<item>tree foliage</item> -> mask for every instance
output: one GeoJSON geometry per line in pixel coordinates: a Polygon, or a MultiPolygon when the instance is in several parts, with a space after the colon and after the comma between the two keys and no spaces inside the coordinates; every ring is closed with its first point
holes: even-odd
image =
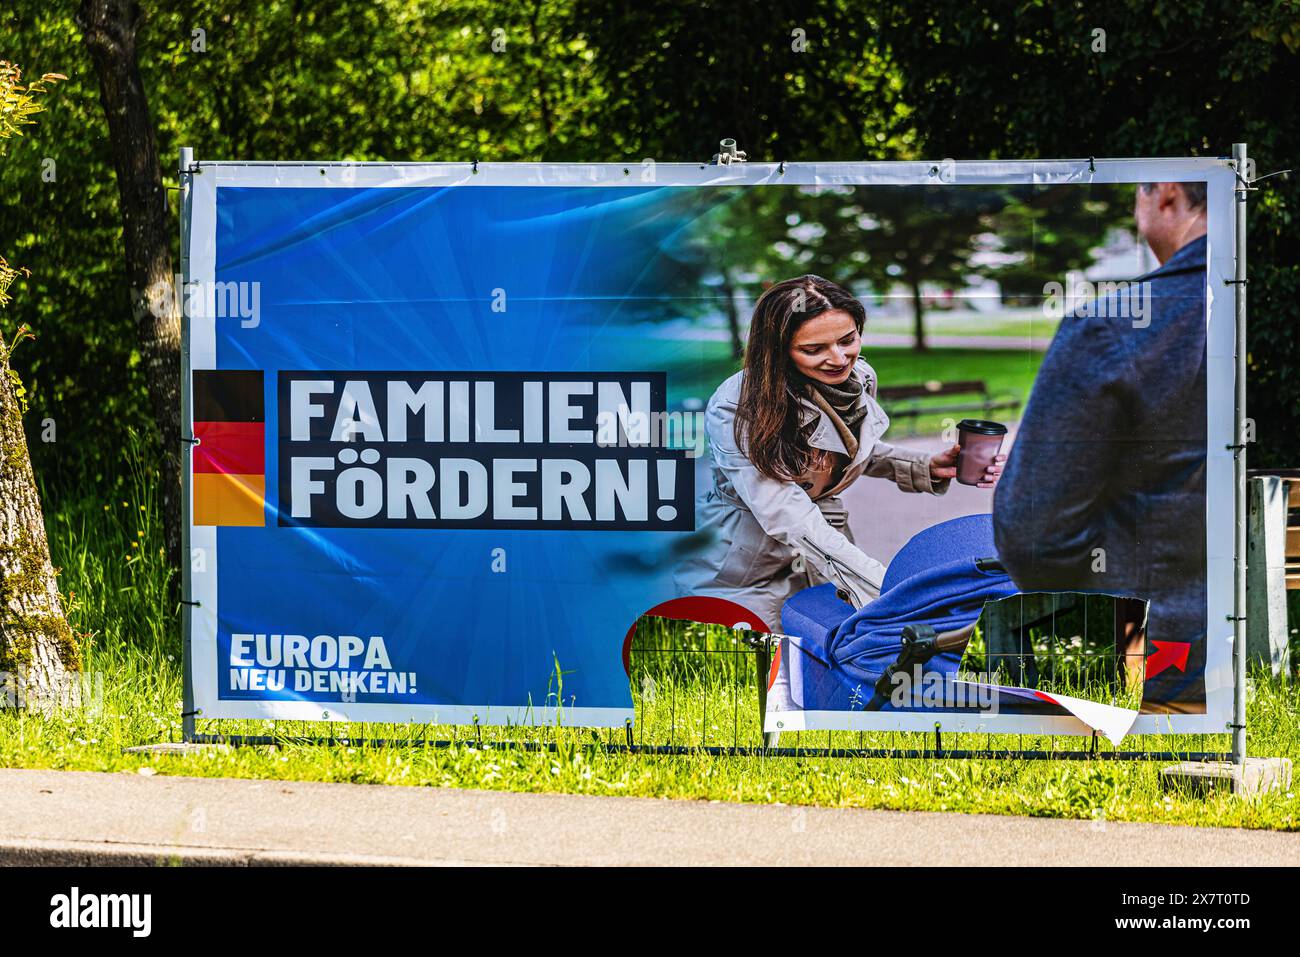
{"type": "MultiPolygon", "coordinates": [[[[1297,73],[1300,15],[1286,2],[1194,0],[1176,5],[1117,0],[1102,3],[940,0],[930,3],[775,0],[759,8],[717,0],[627,3],[610,0],[390,0],[329,4],[295,0],[145,0],[140,56],[165,166],[185,144],[201,159],[286,160],[707,160],[721,136],[735,136],[754,160],[1221,155],[1245,139],[1262,173],[1296,164],[1300,135],[1297,73]]],[[[121,222],[97,83],[69,4],[9,0],[0,16],[0,51],[31,69],[67,73],[39,142],[16,136],[0,166],[0,248],[32,270],[10,314],[39,334],[39,347],[19,351],[34,420],[57,419],[59,443],[32,442],[38,469],[47,482],[89,480],[113,472],[122,428],[151,423],[142,356],[133,331],[120,249],[121,222]]],[[[1260,424],[1251,464],[1295,465],[1300,459],[1300,345],[1288,309],[1300,289],[1295,180],[1273,179],[1251,197],[1250,413],[1260,424]]],[[[684,281],[750,282],[734,260],[763,256],[764,237],[732,234],[726,261],[683,258],[684,281]]],[[[1040,268],[1059,276],[1029,210],[998,224],[1006,241],[1036,250],[1021,279],[1031,290],[1040,268]]],[[[829,264],[868,281],[890,256],[848,233],[846,255],[829,264]]],[[[1055,252],[1078,258],[1064,236],[1055,252]]],[[[731,228],[720,208],[718,230],[731,228]]]]}
{"type": "MultiPolygon", "coordinates": [[[[914,5],[895,1],[880,9],[881,41],[896,68],[922,150],[951,158],[1228,155],[1233,142],[1246,142],[1259,175],[1298,165],[1300,145],[1300,7],[1284,0],[1193,0],[1176,4],[1115,0],[1102,3],[943,0],[926,6],[922,16],[914,5]]],[[[1300,239],[1292,223],[1300,198],[1300,179],[1275,177],[1252,194],[1249,222],[1248,414],[1257,422],[1258,441],[1248,452],[1253,467],[1293,467],[1300,463],[1300,342],[1292,310],[1300,289],[1300,239]]]]}
{"type": "MultiPolygon", "coordinates": [[[[0,140],[22,135],[22,127],[35,123],[30,117],[45,110],[38,97],[48,92],[48,84],[67,78],[57,73],[46,73],[36,81],[23,84],[21,68],[10,62],[0,59],[0,140]]],[[[21,275],[30,275],[29,270],[12,267],[4,257],[0,254],[0,306],[7,306],[11,300],[8,291],[14,280],[21,275]]]]}

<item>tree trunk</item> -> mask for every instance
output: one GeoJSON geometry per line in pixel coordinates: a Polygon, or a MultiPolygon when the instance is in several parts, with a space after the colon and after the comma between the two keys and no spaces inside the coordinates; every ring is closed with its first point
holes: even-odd
{"type": "Polygon", "coordinates": [[[136,53],[136,36],[142,18],[139,4],[130,0],[83,0],[77,17],[98,76],[118,185],[127,278],[135,327],[145,357],[151,398],[162,441],[162,480],[161,497],[168,563],[179,570],[181,534],[180,335],[180,302],[174,286],[171,253],[173,225],[168,213],[155,137],[136,53]]]}
{"type": "Polygon", "coordinates": [[[915,342],[914,347],[916,351],[925,351],[929,348],[925,338],[924,316],[924,309],[920,281],[909,281],[912,299],[914,315],[914,336],[915,342]]]}
{"type": "Polygon", "coordinates": [[[735,291],[729,277],[724,270],[721,291],[723,295],[731,341],[733,359],[739,359],[743,357],[744,345],[741,329],[741,321],[735,298],[735,291]]]}
{"type": "Polygon", "coordinates": [[[60,703],[76,704],[80,685],[69,678],[80,669],[79,652],[63,612],[55,573],[51,563],[43,517],[22,423],[23,410],[16,389],[17,379],[9,367],[7,346],[0,339],[0,674],[0,707],[20,703],[42,708],[60,703]]]}

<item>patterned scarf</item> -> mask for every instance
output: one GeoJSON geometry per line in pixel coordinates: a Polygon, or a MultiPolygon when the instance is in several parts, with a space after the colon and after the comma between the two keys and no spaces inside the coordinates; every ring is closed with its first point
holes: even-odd
{"type": "Polygon", "coordinates": [[[859,448],[858,436],[859,428],[868,411],[865,405],[858,405],[864,389],[864,382],[855,375],[851,375],[845,382],[838,384],[829,384],[815,380],[809,380],[809,393],[812,400],[831,419],[845,446],[850,459],[855,457],[859,448]]]}

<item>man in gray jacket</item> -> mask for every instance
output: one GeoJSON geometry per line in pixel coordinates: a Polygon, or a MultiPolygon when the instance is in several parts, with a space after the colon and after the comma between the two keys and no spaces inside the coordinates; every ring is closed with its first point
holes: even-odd
{"type": "MultiPolygon", "coordinates": [[[[1144,684],[1144,711],[1202,713],[1205,709],[1206,586],[1206,188],[1204,183],[1151,183],[1137,187],[1136,228],[1162,265],[1130,287],[1101,297],[1062,321],[1038,374],[1003,477],[995,493],[993,515],[997,552],[1021,591],[1087,592],[1131,596],[1149,601],[1145,635],[1150,640],[1187,645],[1184,667],[1166,667],[1144,684]]],[[[1140,629],[1131,652],[1143,655],[1140,629]]]]}

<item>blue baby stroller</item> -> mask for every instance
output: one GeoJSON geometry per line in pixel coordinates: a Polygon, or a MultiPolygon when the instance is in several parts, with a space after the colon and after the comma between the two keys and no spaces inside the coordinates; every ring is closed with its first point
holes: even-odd
{"type": "Polygon", "coordinates": [[[779,664],[772,677],[779,677],[768,692],[773,710],[838,711],[913,710],[890,702],[896,673],[938,674],[944,682],[955,680],[962,654],[986,603],[1018,593],[996,556],[990,514],[959,517],[925,529],[911,538],[889,564],[879,597],[859,610],[839,598],[835,584],[815,585],[796,594],[785,603],[782,613],[782,636],[770,636],[779,643],[779,664]]]}

